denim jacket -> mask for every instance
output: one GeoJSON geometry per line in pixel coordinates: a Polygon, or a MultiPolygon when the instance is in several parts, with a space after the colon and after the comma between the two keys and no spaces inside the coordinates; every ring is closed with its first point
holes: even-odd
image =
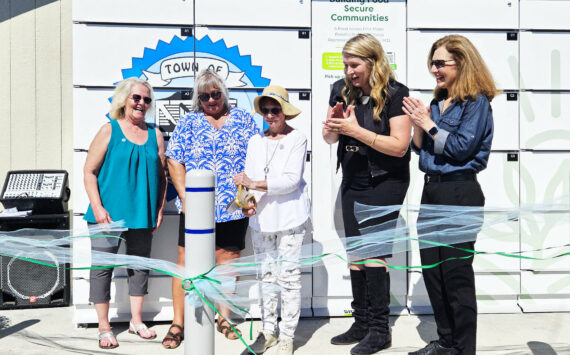
{"type": "MultiPolygon", "coordinates": [[[[425,132],[420,152],[419,167],[421,171],[431,174],[477,173],[486,167],[491,149],[493,134],[493,124],[492,109],[488,99],[484,96],[479,94],[474,100],[470,99],[463,102],[454,100],[442,115],[440,103],[435,98],[430,105],[432,119],[438,127],[439,131],[434,140],[425,132]]],[[[418,147],[413,147],[416,152],[418,147]]]]}

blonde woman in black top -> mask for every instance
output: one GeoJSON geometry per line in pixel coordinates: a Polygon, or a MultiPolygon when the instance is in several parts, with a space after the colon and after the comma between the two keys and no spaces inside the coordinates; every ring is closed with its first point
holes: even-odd
{"type": "MultiPolygon", "coordinates": [[[[343,49],[343,57],[345,78],[334,83],[330,98],[327,118],[323,128],[323,139],[330,144],[339,142],[337,154],[338,160],[337,169],[341,165],[343,175],[341,189],[342,205],[345,235],[351,237],[360,235],[360,228],[382,224],[382,229],[394,228],[398,216],[396,212],[358,224],[354,214],[354,202],[377,206],[400,205],[404,200],[409,183],[409,167],[410,153],[408,149],[411,135],[411,123],[402,110],[402,101],[409,93],[408,88],[395,80],[387,58],[379,41],[371,34],[360,34],[348,40],[343,49]]],[[[341,345],[359,343],[351,349],[351,354],[371,354],[391,346],[391,337],[389,327],[390,279],[384,259],[392,254],[390,248],[381,248],[375,257],[364,257],[368,264],[350,264],[350,270],[353,299],[352,305],[355,321],[349,330],[331,339],[331,343],[341,345]]]]}

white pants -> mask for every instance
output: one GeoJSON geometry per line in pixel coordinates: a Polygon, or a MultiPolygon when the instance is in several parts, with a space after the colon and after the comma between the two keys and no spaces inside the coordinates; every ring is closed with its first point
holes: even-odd
{"type": "Polygon", "coordinates": [[[306,224],[299,227],[284,231],[268,233],[252,230],[252,239],[256,260],[262,264],[257,278],[261,283],[259,290],[260,306],[262,314],[263,331],[276,334],[278,293],[281,293],[281,316],[282,320],[279,326],[279,339],[292,340],[300,317],[301,299],[301,274],[299,265],[290,261],[299,261],[303,241],[306,231],[306,224]]]}

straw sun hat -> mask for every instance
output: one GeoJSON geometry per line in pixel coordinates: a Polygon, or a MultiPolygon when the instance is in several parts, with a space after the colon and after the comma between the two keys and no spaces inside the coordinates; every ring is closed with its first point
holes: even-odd
{"type": "Polygon", "coordinates": [[[301,110],[292,105],[289,101],[289,96],[287,90],[280,86],[276,85],[270,85],[264,89],[262,94],[254,99],[254,104],[255,110],[258,114],[263,115],[261,111],[259,103],[263,97],[267,97],[276,100],[281,106],[281,108],[287,120],[291,119],[295,117],[301,113],[301,110]]]}

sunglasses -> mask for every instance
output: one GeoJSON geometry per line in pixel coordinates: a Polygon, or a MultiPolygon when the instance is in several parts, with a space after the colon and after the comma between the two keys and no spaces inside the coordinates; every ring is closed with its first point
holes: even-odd
{"type": "Polygon", "coordinates": [[[455,61],[452,59],[450,60],[432,60],[430,66],[434,66],[439,69],[439,68],[443,68],[446,64],[445,64],[446,62],[455,61]]]}
{"type": "Polygon", "coordinates": [[[199,95],[198,96],[199,100],[203,102],[209,101],[210,99],[211,98],[215,100],[221,99],[222,93],[223,92],[217,91],[210,94],[211,93],[203,93],[199,95]]]}
{"type": "Polygon", "coordinates": [[[144,97],[140,95],[136,94],[134,94],[133,93],[132,98],[135,103],[138,103],[141,99],[143,100],[145,104],[151,104],[152,100],[150,97],[144,97]]]}
{"type": "Polygon", "coordinates": [[[260,109],[263,115],[267,115],[267,114],[271,113],[274,115],[278,115],[280,112],[281,114],[282,109],[278,107],[274,107],[270,109],[265,107],[263,107],[260,109]]]}

